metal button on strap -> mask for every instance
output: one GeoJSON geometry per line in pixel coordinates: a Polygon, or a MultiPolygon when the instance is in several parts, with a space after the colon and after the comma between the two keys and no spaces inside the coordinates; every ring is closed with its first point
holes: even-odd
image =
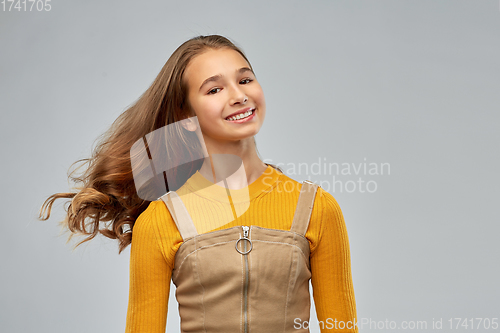
{"type": "Polygon", "coordinates": [[[245,255],[249,253],[252,250],[253,246],[252,242],[251,241],[248,237],[249,227],[247,226],[242,226],[243,230],[243,237],[240,237],[236,242],[235,247],[237,251],[241,254],[245,255]],[[250,247],[248,251],[246,251],[246,243],[244,243],[245,245],[245,249],[243,252],[238,249],[238,243],[243,240],[244,240],[250,243],[250,247]]]}

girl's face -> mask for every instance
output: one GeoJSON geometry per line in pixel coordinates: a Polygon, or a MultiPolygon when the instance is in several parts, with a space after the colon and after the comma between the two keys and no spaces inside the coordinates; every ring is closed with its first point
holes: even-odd
{"type": "Polygon", "coordinates": [[[187,96],[190,107],[197,117],[206,144],[228,141],[236,141],[252,137],[257,134],[264,121],[265,113],[265,101],[262,89],[246,60],[235,50],[224,48],[222,49],[210,49],[192,59],[186,68],[184,75],[188,90],[187,96]],[[225,118],[239,115],[240,120],[229,120],[225,118]]]}

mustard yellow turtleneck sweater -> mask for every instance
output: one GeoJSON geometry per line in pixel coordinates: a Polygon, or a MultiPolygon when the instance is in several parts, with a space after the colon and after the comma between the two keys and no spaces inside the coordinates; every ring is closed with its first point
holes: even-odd
{"type": "MultiPolygon", "coordinates": [[[[165,333],[167,309],[172,271],[176,252],[182,243],[182,238],[167,208],[161,199],[150,203],[148,207],[137,219],[134,225],[131,247],[130,270],[130,288],[126,327],[126,333],[165,333]]],[[[306,237],[309,241],[310,249],[311,280],[315,305],[321,332],[358,332],[358,328],[351,329],[335,327],[335,320],[345,322],[357,322],[355,300],[350,267],[350,254],[348,236],[343,216],[340,208],[333,196],[319,187],[316,196],[306,237]]],[[[204,205],[202,199],[204,191],[214,188],[213,184],[197,171],[178,192],[189,212],[199,234],[241,225],[253,225],[273,229],[290,230],[300,190],[302,185],[269,165],[265,172],[255,181],[243,190],[231,191],[231,196],[237,199],[239,195],[246,197],[245,213],[235,219],[221,216],[221,210],[215,209],[213,204],[204,205]]],[[[210,196],[218,195],[225,196],[225,192],[211,191],[210,196]]]]}

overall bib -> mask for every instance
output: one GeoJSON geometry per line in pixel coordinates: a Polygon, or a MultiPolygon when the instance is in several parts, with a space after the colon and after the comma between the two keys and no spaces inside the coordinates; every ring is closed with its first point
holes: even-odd
{"type": "Polygon", "coordinates": [[[175,256],[172,280],[176,287],[176,297],[179,304],[179,312],[181,319],[181,332],[235,333],[239,332],[246,333],[309,332],[309,329],[297,329],[298,323],[309,321],[310,311],[309,281],[311,277],[309,257],[310,253],[309,241],[304,237],[308,227],[318,185],[306,180],[302,184],[294,216],[290,230],[269,229],[256,226],[237,226],[221,230],[198,234],[194,224],[180,197],[173,191],[169,192],[161,197],[169,210],[183,240],[175,256]]]}

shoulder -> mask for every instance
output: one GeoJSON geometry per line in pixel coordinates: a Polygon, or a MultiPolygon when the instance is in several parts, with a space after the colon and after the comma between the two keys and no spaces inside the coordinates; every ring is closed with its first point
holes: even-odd
{"type": "Polygon", "coordinates": [[[329,234],[332,233],[338,235],[338,231],[344,226],[344,221],[341,209],[338,203],[334,197],[320,186],[318,186],[310,219],[308,234],[312,241],[312,246],[311,251],[314,252],[317,246],[325,234],[329,234]]]}
{"type": "MultiPolygon", "coordinates": [[[[328,192],[321,187],[317,182],[312,182],[317,185],[318,185],[314,201],[313,212],[315,211],[318,213],[315,215],[335,215],[341,213],[340,207],[333,195],[328,192]]],[[[304,182],[300,182],[284,174],[280,174],[279,178],[275,186],[279,193],[285,193],[289,196],[293,197],[293,200],[297,200],[304,185],[304,182]]]]}
{"type": "Polygon", "coordinates": [[[176,226],[170,213],[166,206],[162,200],[151,201],[145,210],[139,215],[134,224],[132,231],[132,246],[136,245],[137,248],[145,248],[155,252],[160,252],[170,267],[173,267],[175,253],[182,240],[176,226]]]}
{"type": "Polygon", "coordinates": [[[154,230],[153,225],[155,221],[156,205],[153,200],[148,206],[137,218],[133,225],[132,232],[132,237],[137,239],[140,235],[144,235],[149,234],[152,236],[154,234],[154,230]]]}
{"type": "Polygon", "coordinates": [[[315,205],[316,203],[321,206],[321,210],[323,214],[330,215],[334,215],[341,214],[341,210],[339,205],[337,201],[334,197],[333,195],[326,191],[321,187],[318,187],[318,189],[315,200],[315,205]]]}
{"type": "Polygon", "coordinates": [[[172,220],[170,213],[164,204],[161,200],[157,200],[151,202],[145,210],[139,215],[134,224],[133,229],[133,235],[140,233],[149,233],[153,234],[158,229],[160,221],[163,223],[167,220],[172,220]]]}
{"type": "Polygon", "coordinates": [[[143,227],[152,223],[153,218],[154,219],[157,208],[157,206],[156,201],[152,201],[144,211],[139,215],[134,224],[134,228],[139,227],[143,227]]]}
{"type": "MultiPolygon", "coordinates": [[[[330,193],[325,190],[316,182],[310,181],[318,185],[314,203],[315,207],[317,205],[321,206],[321,208],[329,210],[330,213],[337,212],[341,209],[340,208],[335,198],[330,193]]],[[[286,190],[287,193],[293,193],[298,196],[299,195],[303,185],[303,182],[300,182],[284,174],[280,174],[278,186],[286,190]]]]}
{"type": "Polygon", "coordinates": [[[274,187],[281,193],[291,194],[297,196],[299,195],[302,186],[302,182],[300,182],[290,177],[285,174],[278,171],[278,177],[273,187],[274,187]]]}

